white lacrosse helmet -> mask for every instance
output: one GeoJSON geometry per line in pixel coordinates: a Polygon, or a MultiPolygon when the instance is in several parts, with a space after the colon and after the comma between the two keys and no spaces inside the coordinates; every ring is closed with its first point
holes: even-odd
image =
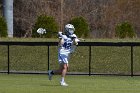
{"type": "Polygon", "coordinates": [[[66,25],[65,26],[65,33],[68,35],[72,35],[74,33],[75,29],[73,25],[72,24],[68,24],[66,25]]]}

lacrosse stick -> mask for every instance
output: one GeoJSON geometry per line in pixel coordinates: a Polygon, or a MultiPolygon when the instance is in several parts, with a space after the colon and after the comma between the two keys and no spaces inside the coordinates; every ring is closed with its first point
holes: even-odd
{"type": "MultiPolygon", "coordinates": [[[[76,38],[76,42],[84,41],[86,40],[82,38],[78,38],[78,37],[74,35],[75,36],[72,36],[76,38]]],[[[63,32],[58,32],[58,36],[64,38],[65,38],[62,33],[63,32]]]]}
{"type": "Polygon", "coordinates": [[[85,39],[81,38],[77,38],[81,41],[85,41],[85,39]]]}
{"type": "MultiPolygon", "coordinates": [[[[38,27],[37,32],[40,36],[41,38],[41,35],[46,34],[48,30],[46,31],[47,30],[43,28],[39,28],[38,27]]],[[[76,41],[76,42],[85,41],[85,39],[81,38],[79,38],[76,36],[75,35],[76,41]]],[[[58,36],[64,38],[63,34],[61,33],[63,32],[58,32],[58,36]]],[[[56,33],[55,31],[54,34],[56,33]]]]}

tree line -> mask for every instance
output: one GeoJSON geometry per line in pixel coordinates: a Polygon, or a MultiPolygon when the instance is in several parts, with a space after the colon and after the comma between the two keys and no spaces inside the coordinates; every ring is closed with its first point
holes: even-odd
{"type": "Polygon", "coordinates": [[[140,0],[14,0],[14,32],[15,36],[19,36],[22,37],[26,35],[24,34],[30,34],[35,24],[35,22],[38,16],[43,14],[45,15],[54,17],[56,21],[58,24],[59,30],[63,30],[64,25],[69,22],[73,18],[82,16],[87,22],[89,26],[90,30],[90,37],[95,38],[115,38],[116,34],[115,30],[118,25],[125,22],[130,23],[136,35],[136,37],[140,37],[140,22],[139,18],[140,12],[140,0]]]}

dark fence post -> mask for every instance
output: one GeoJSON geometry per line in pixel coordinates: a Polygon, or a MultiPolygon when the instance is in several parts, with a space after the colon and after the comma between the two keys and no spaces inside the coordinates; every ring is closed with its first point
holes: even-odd
{"type": "Polygon", "coordinates": [[[131,46],[131,77],[133,77],[133,46],[131,46]]]}
{"type": "Polygon", "coordinates": [[[91,74],[91,46],[89,46],[89,77],[91,74]]]}
{"type": "Polygon", "coordinates": [[[50,58],[49,54],[50,56],[49,46],[48,44],[48,72],[50,69],[50,64],[49,59],[50,61],[49,56],[50,58]]]}
{"type": "Polygon", "coordinates": [[[10,59],[9,55],[10,57],[9,50],[9,44],[8,47],[8,65],[7,63],[8,69],[8,75],[10,72],[10,59]]]}

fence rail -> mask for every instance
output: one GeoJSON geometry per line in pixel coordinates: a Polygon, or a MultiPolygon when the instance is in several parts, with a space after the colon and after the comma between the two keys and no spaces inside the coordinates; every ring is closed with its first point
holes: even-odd
{"type": "MultiPolygon", "coordinates": [[[[133,53],[133,47],[138,46],[140,46],[140,42],[79,42],[79,46],[88,46],[89,48],[89,55],[88,53],[89,57],[89,70],[88,74],[80,74],[83,75],[90,75],[88,76],[93,75],[119,75],[117,74],[95,74],[91,73],[91,59],[92,61],[91,57],[92,59],[91,51],[92,53],[91,48],[91,46],[110,46],[114,47],[112,46],[121,47],[126,46],[130,47],[131,51],[130,49],[131,53],[131,59],[130,57],[131,61],[131,65],[130,63],[131,67],[131,75],[127,75],[128,76],[140,76],[138,75],[134,75],[133,70],[134,70],[134,66],[133,62],[134,64],[133,60],[134,62],[133,53]]],[[[49,58],[50,52],[50,46],[57,46],[58,44],[58,42],[0,42],[0,46],[3,45],[7,46],[7,51],[8,49],[7,54],[7,62],[8,60],[7,64],[7,68],[8,68],[6,72],[5,71],[3,72],[1,71],[0,73],[7,73],[9,74],[13,72],[10,72],[10,56],[9,58],[10,54],[10,46],[16,45],[19,46],[48,46],[48,55],[47,53],[48,59],[48,71],[50,68],[49,66],[50,62],[50,58],[49,60],[50,56],[49,58]]],[[[79,74],[77,73],[77,75],[81,75],[79,74]]],[[[19,73],[21,72],[16,72],[19,73]]],[[[122,75],[125,76],[126,76],[126,75],[122,75]]],[[[27,74],[29,74],[28,72],[27,74]]]]}
{"type": "MultiPolygon", "coordinates": [[[[79,42],[79,46],[140,46],[140,42],[79,42]]],[[[0,45],[19,45],[26,46],[24,45],[29,46],[57,46],[58,44],[58,42],[0,42],[0,45]]]]}

